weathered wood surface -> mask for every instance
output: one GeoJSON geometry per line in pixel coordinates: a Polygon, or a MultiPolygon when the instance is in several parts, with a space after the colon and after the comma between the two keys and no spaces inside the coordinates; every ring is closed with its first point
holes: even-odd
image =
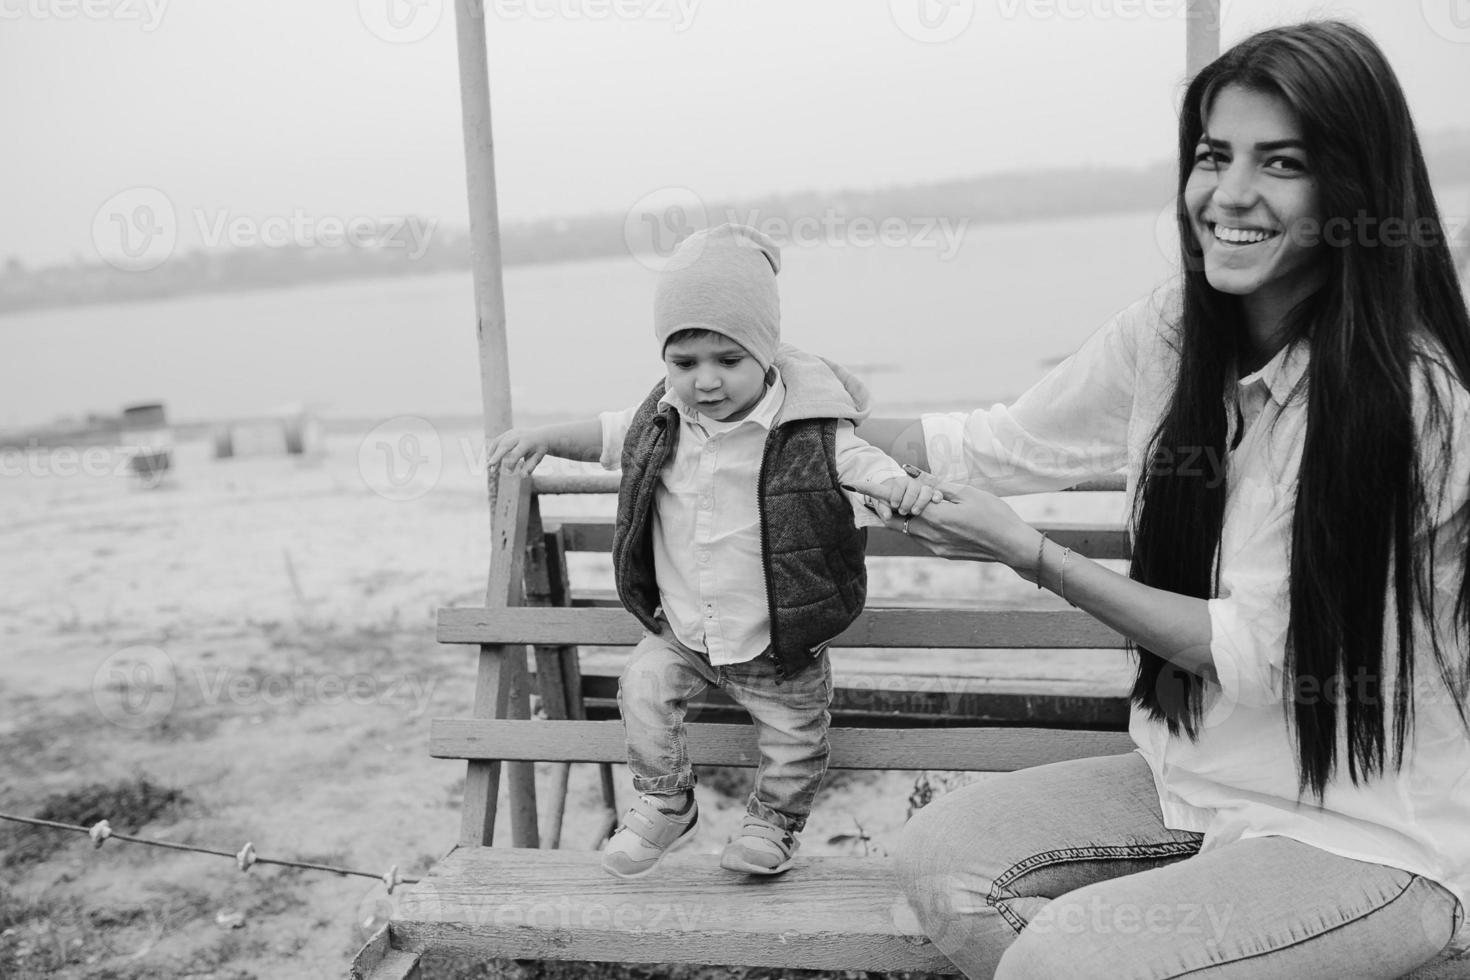
{"type": "MultiPolygon", "coordinates": [[[[1045,531],[1053,542],[1094,559],[1128,559],[1132,555],[1126,532],[1116,524],[1101,524],[1058,522],[1041,522],[1034,525],[1038,530],[1045,531]]],[[[569,552],[610,552],[613,533],[612,518],[590,517],[575,520],[549,521],[547,526],[560,528],[569,552]]],[[[935,557],[913,538],[888,529],[872,528],[869,534],[866,552],[869,557],[935,557]]]]}
{"type": "MultiPolygon", "coordinates": [[[[857,769],[1005,771],[1066,760],[1131,751],[1134,746],[1126,733],[1032,728],[972,728],[882,729],[834,728],[830,730],[831,768],[857,769]]],[[[613,763],[626,761],[626,746],[620,721],[501,721],[474,719],[436,719],[431,722],[430,755],[436,758],[468,759],[491,758],[522,760],[613,763]]],[[[756,766],[760,758],[751,725],[694,724],[687,726],[686,745],[695,764],[756,766]]]]}
{"type": "Polygon", "coordinates": [[[910,907],[893,882],[890,861],[881,858],[833,857],[798,858],[798,865],[781,877],[762,879],[721,871],[714,855],[670,854],[653,874],[638,880],[615,880],[600,869],[596,852],[461,847],[403,895],[392,929],[396,949],[472,957],[765,966],[835,970],[954,972],[952,967],[921,931],[910,907]]]}
{"type": "MultiPolygon", "coordinates": [[[[529,517],[532,504],[529,480],[502,473],[493,506],[490,566],[487,589],[487,607],[496,608],[519,605],[524,599],[524,567],[529,517]]],[[[478,718],[529,718],[529,676],[524,645],[480,644],[473,715],[478,718]]],[[[467,768],[460,837],[460,843],[490,844],[493,839],[501,772],[499,761],[471,761],[467,768]]],[[[513,844],[534,848],[538,841],[534,773],[531,765],[509,765],[506,770],[513,844]]]]}
{"type": "MultiPolygon", "coordinates": [[[[534,477],[535,489],[538,494],[612,494],[618,491],[621,474],[617,472],[568,474],[539,473],[534,477]]],[[[1123,492],[1126,488],[1125,474],[1119,472],[1099,479],[1085,481],[1067,489],[1067,492],[1123,492]]]]}
{"type": "MultiPolygon", "coordinates": [[[[921,647],[953,649],[1007,648],[1030,649],[1117,649],[1123,647],[1123,638],[1079,609],[1051,610],[1017,609],[1004,604],[976,604],[962,608],[940,609],[869,608],[831,644],[838,648],[921,647]]],[[[584,608],[491,608],[459,607],[438,610],[437,640],[446,643],[633,646],[637,644],[645,631],[632,615],[620,609],[584,608]]]]}
{"type": "Polygon", "coordinates": [[[378,930],[358,952],[349,968],[349,980],[418,980],[421,975],[419,968],[420,954],[392,948],[389,928],[385,926],[378,930]]]}
{"type": "MultiPolygon", "coordinates": [[[[831,712],[834,724],[852,727],[939,727],[1005,725],[1113,730],[1126,730],[1130,711],[1126,690],[1080,695],[1037,679],[1024,684],[998,684],[989,680],[952,676],[912,676],[896,675],[835,675],[831,712]]],[[[584,671],[580,687],[586,718],[598,720],[618,718],[617,692],[618,674],[584,671]]],[[[748,716],[725,691],[711,687],[688,702],[688,718],[716,722],[748,723],[748,716]]]]}

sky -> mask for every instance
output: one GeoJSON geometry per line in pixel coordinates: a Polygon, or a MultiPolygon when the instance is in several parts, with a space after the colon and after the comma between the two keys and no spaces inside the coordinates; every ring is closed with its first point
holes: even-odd
{"type": "MultiPolygon", "coordinates": [[[[679,187],[713,201],[810,189],[865,188],[1008,171],[1099,165],[1142,166],[1171,157],[1176,104],[1184,78],[1185,0],[486,0],[499,210],[504,221],[601,211],[626,212],[642,198],[679,187]]],[[[99,258],[96,229],[116,203],[162,196],[180,215],[180,245],[210,244],[238,219],[257,229],[270,219],[299,228],[412,213],[450,226],[467,223],[453,0],[0,0],[1,133],[0,256],[34,265],[99,258]]],[[[1255,30],[1312,16],[1341,16],[1361,24],[1381,43],[1400,75],[1422,132],[1470,126],[1470,0],[1223,0],[1222,34],[1226,45],[1255,30]]]]}

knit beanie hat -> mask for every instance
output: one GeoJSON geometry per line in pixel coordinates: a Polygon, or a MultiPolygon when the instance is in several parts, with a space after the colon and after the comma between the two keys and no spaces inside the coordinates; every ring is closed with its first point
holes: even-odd
{"type": "Polygon", "coordinates": [[[776,276],[780,264],[778,247],[768,236],[749,226],[726,224],[692,234],[679,245],[658,278],[654,302],[654,326],[661,354],[673,334],[686,329],[713,330],[741,344],[764,370],[770,368],[780,342],[780,315],[776,276]]]}

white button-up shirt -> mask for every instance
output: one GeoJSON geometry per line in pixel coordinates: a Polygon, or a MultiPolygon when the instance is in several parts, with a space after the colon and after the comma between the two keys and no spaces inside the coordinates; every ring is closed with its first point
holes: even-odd
{"type": "MultiPolygon", "coordinates": [[[[770,644],[769,605],[762,557],[757,485],[765,441],[785,401],[786,389],[778,375],[748,417],[736,422],[721,422],[700,414],[670,389],[660,401],[677,409],[681,425],[676,450],[662,470],[655,492],[652,518],[653,554],[663,613],[681,644],[707,653],[713,665],[741,663],[758,657],[770,644]]],[[[902,469],[889,457],[857,436],[852,422],[839,421],[836,433],[836,467],[843,482],[903,477],[902,469]]],[[[625,437],[639,406],[599,415],[603,438],[601,462],[606,469],[619,468],[625,437]]],[[[858,526],[882,524],[861,506],[854,506],[858,526]]]]}
{"type": "MultiPolygon", "coordinates": [[[[1306,431],[1305,346],[1286,348],[1261,369],[1240,379],[1226,417],[1232,418],[1227,459],[1173,459],[1228,481],[1216,597],[1208,602],[1212,635],[1210,649],[1220,682],[1206,682],[1204,725],[1198,742],[1170,736],[1165,726],[1134,707],[1129,731],[1154,773],[1166,825],[1204,833],[1206,849],[1247,837],[1286,836],[1348,858],[1398,867],[1442,883],[1465,905],[1470,898],[1470,740],[1430,653],[1427,631],[1438,628],[1449,661],[1463,662],[1465,640],[1452,634],[1452,618],[1465,555],[1466,491],[1470,465],[1470,396],[1444,369],[1431,371],[1432,382],[1453,428],[1453,449],[1447,460],[1439,448],[1443,430],[1430,428],[1426,381],[1415,375],[1414,402],[1432,521],[1440,535],[1433,568],[1438,624],[1416,619],[1416,720],[1402,770],[1354,787],[1346,774],[1346,739],[1339,737],[1338,770],[1319,807],[1311,796],[1298,800],[1295,740],[1283,706],[1291,532],[1296,480],[1306,431]]],[[[925,416],[924,429],[933,472],[1005,495],[1056,489],[1125,467],[1130,500],[1137,487],[1151,438],[1167,405],[1177,367],[1178,289],[1173,285],[1121,312],[1010,407],[999,405],[967,414],[925,416]]],[[[1386,627],[1385,680],[1391,683],[1396,644],[1391,603],[1386,627]]],[[[1349,460],[1340,478],[1353,480],[1349,460]]]]}

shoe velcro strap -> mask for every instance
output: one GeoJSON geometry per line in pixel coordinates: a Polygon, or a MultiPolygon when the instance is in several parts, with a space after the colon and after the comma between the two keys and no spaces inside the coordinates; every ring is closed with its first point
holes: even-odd
{"type": "Polygon", "coordinates": [[[660,848],[666,847],[688,829],[688,825],[675,821],[670,814],[640,797],[631,805],[624,818],[622,825],[651,845],[660,848]]]}
{"type": "Polygon", "coordinates": [[[748,821],[743,824],[741,835],[760,838],[774,842],[785,848],[789,848],[794,840],[793,835],[789,832],[762,821],[748,821]]]}

